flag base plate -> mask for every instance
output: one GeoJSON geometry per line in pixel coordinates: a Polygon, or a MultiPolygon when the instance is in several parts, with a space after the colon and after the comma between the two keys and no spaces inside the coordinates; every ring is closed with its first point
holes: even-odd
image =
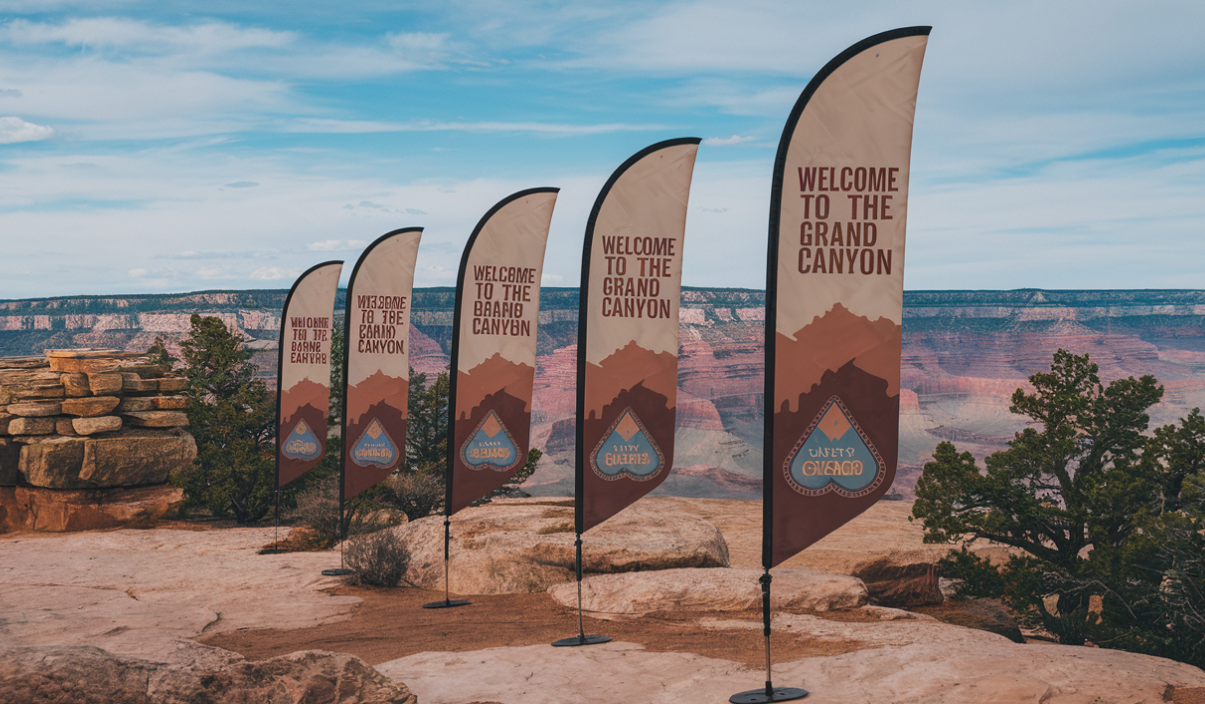
{"type": "Polygon", "coordinates": [[[324,576],[345,576],[353,574],[353,571],[348,569],[342,568],[335,569],[330,569],[322,570],[321,574],[324,576]]]}
{"type": "Polygon", "coordinates": [[[808,691],[799,688],[787,687],[780,687],[772,689],[772,695],[768,697],[766,688],[745,691],[731,696],[729,700],[732,704],[758,704],[768,702],[790,701],[804,698],[809,695],[808,691]]]}
{"type": "Polygon", "coordinates": [[[461,600],[452,600],[447,599],[440,601],[427,603],[423,605],[423,609],[436,609],[457,607],[470,605],[472,602],[461,600]]]}
{"type": "Polygon", "coordinates": [[[559,640],[552,643],[552,647],[572,647],[596,644],[605,643],[611,641],[611,637],[600,635],[587,635],[585,636],[576,636],[559,640]]]}

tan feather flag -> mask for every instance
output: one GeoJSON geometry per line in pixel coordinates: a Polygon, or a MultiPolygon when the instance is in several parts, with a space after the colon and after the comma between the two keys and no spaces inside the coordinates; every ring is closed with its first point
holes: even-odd
{"type": "Polygon", "coordinates": [[[343,262],[333,261],[314,266],[299,277],[287,297],[282,317],[278,363],[277,450],[276,487],[282,487],[316,466],[325,453],[330,390],[330,351],[335,294],[343,262]]]}
{"type": "Polygon", "coordinates": [[[787,122],[776,159],[772,194],[767,295],[764,493],[764,567],[772,568],[864,511],[888,490],[895,476],[897,458],[904,250],[913,119],[929,27],[913,27],[883,33],[859,42],[824,66],[805,89],[787,122]]]}

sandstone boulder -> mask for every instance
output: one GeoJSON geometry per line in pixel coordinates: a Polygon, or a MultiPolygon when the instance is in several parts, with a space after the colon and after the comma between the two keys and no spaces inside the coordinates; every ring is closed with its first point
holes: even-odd
{"type": "Polygon", "coordinates": [[[164,483],[170,474],[187,466],[195,459],[197,452],[196,444],[192,436],[182,431],[141,431],[129,430],[117,436],[86,440],[86,449],[79,479],[94,486],[131,486],[164,483]]]}
{"type": "Polygon", "coordinates": [[[939,606],[918,607],[917,611],[935,618],[943,622],[986,631],[1002,635],[1017,643],[1025,642],[1019,627],[1006,607],[998,599],[978,599],[970,601],[947,601],[939,606]]]}
{"type": "Polygon", "coordinates": [[[127,393],[155,392],[159,390],[159,381],[155,379],[144,379],[135,373],[129,372],[122,372],[121,375],[123,379],[122,390],[127,393]]]}
{"type": "Polygon", "coordinates": [[[180,377],[167,377],[159,380],[158,387],[159,391],[164,392],[173,392],[180,391],[186,388],[187,384],[187,379],[180,377]]]}
{"type": "Polygon", "coordinates": [[[61,402],[48,402],[23,402],[10,404],[7,409],[7,412],[16,416],[27,417],[44,417],[58,415],[61,411],[62,406],[61,402]]]}
{"type": "Polygon", "coordinates": [[[102,373],[92,373],[88,374],[89,384],[89,388],[92,393],[96,395],[106,395],[118,393],[122,391],[123,383],[123,379],[121,374],[117,372],[106,372],[102,373]]]}
{"type": "MultiPolygon", "coordinates": [[[[171,473],[187,466],[196,456],[196,445],[192,437],[181,430],[123,430],[110,437],[62,437],[27,445],[22,449],[19,467],[27,482],[34,486],[55,489],[78,489],[163,484],[171,473]]],[[[97,419],[75,419],[79,421],[97,419]]]]}
{"type": "Polygon", "coordinates": [[[22,531],[53,532],[67,532],[110,529],[116,527],[145,525],[171,514],[183,500],[183,489],[162,484],[158,486],[96,490],[60,490],[21,486],[0,488],[0,533],[22,531]]]}
{"type": "Polygon", "coordinates": [[[23,478],[19,469],[19,462],[21,445],[8,438],[0,438],[0,487],[11,486],[21,483],[23,478]]]}
{"type": "MultiPolygon", "coordinates": [[[[631,615],[663,611],[743,611],[760,607],[762,599],[759,570],[717,568],[705,569],[689,568],[615,574],[597,574],[584,578],[582,586],[582,608],[597,617],[615,614],[631,615]]],[[[866,605],[868,597],[866,587],[856,578],[802,569],[784,569],[773,572],[771,603],[774,609],[800,609],[820,612],[856,608],[866,605]]],[[[548,588],[550,595],[564,606],[577,608],[577,583],[561,583],[548,588]]]]}
{"type": "Polygon", "coordinates": [[[63,414],[85,417],[103,416],[116,409],[121,401],[119,397],[107,396],[94,396],[92,397],[66,399],[61,405],[61,410],[63,414]]]}
{"type": "Polygon", "coordinates": [[[104,650],[88,646],[48,646],[0,648],[0,700],[28,704],[58,704],[65,702],[120,704],[178,704],[184,702],[286,704],[417,704],[416,698],[402,683],[394,682],[354,655],[317,651],[304,651],[256,662],[238,660],[215,670],[203,666],[175,665],[130,658],[120,658],[104,650]]]}
{"type": "MultiPolygon", "coordinates": [[[[499,502],[462,511],[452,517],[451,538],[450,582],[452,593],[473,594],[536,592],[573,578],[575,558],[572,506],[530,500],[499,502]]],[[[705,520],[676,514],[659,512],[637,503],[584,535],[583,562],[585,573],[610,573],[690,567],[727,567],[728,549],[721,532],[705,520]]],[[[443,548],[443,516],[431,516],[391,529],[410,551],[412,562],[403,580],[421,588],[442,589],[444,581],[443,548]]]]}
{"type": "Polygon", "coordinates": [[[150,399],[153,403],[153,407],[158,410],[179,410],[187,408],[188,404],[188,398],[184,396],[161,396],[150,399]]]}
{"type": "Polygon", "coordinates": [[[106,432],[114,432],[120,430],[122,426],[122,419],[116,416],[100,416],[98,417],[92,417],[76,418],[71,421],[74,434],[86,436],[106,432]]]}
{"type": "Polygon", "coordinates": [[[70,438],[64,437],[26,445],[20,451],[19,468],[26,482],[32,485],[47,488],[75,488],[79,471],[82,466],[84,455],[84,440],[80,438],[70,438]]]}
{"type": "Polygon", "coordinates": [[[89,378],[85,373],[64,373],[61,377],[61,382],[65,390],[65,396],[70,397],[83,397],[90,396],[92,393],[89,383],[89,378]]]}
{"type": "Polygon", "coordinates": [[[154,402],[155,398],[139,397],[124,397],[117,408],[117,411],[124,413],[133,411],[135,412],[150,411],[155,409],[154,402]]]}
{"type": "Polygon", "coordinates": [[[55,422],[55,434],[66,436],[76,436],[80,434],[75,431],[73,423],[74,419],[68,418],[58,418],[55,422]]]}
{"type": "Polygon", "coordinates": [[[54,432],[56,424],[56,420],[48,417],[18,417],[9,421],[7,432],[11,435],[46,435],[54,432]]]}
{"type": "Polygon", "coordinates": [[[940,604],[944,599],[939,586],[939,568],[931,553],[919,551],[900,551],[857,564],[850,573],[864,582],[870,594],[871,601],[882,606],[897,607],[907,607],[940,604]]]}
{"type": "Polygon", "coordinates": [[[143,363],[137,364],[127,364],[120,367],[119,371],[125,373],[132,373],[136,374],[140,377],[150,379],[163,377],[163,371],[157,364],[143,363]]]}
{"type": "Polygon", "coordinates": [[[178,411],[131,411],[124,413],[126,421],[132,426],[154,428],[177,427],[188,425],[188,419],[185,413],[178,411]]]}
{"type": "MultiPolygon", "coordinates": [[[[59,372],[97,374],[116,372],[121,363],[115,359],[105,358],[84,358],[56,357],[52,355],[52,351],[47,351],[51,370],[59,372]]],[[[118,351],[98,350],[97,352],[101,354],[107,353],[112,354],[118,351]]]]}

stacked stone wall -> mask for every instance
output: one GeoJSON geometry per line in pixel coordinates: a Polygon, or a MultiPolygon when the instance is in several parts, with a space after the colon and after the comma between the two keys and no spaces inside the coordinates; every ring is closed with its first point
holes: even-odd
{"type": "Polygon", "coordinates": [[[48,350],[45,357],[0,358],[0,530],[74,530],[122,525],[161,516],[180,496],[180,490],[165,485],[172,473],[188,466],[196,456],[195,440],[182,428],[187,425],[185,379],[167,374],[144,355],[113,350],[76,350],[48,350]]]}

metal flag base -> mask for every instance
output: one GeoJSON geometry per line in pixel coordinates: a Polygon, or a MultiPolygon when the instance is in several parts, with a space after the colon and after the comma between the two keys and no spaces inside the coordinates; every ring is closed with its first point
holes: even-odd
{"type": "Polygon", "coordinates": [[[732,704],[758,704],[766,702],[774,702],[798,700],[806,697],[810,694],[805,690],[799,688],[787,687],[772,688],[768,682],[766,688],[746,691],[731,696],[729,700],[732,704]]]}
{"type": "Polygon", "coordinates": [[[599,635],[585,635],[584,630],[584,625],[582,613],[582,542],[580,533],[578,533],[575,541],[576,553],[576,569],[578,604],[579,632],[577,636],[561,639],[552,643],[552,647],[573,647],[604,643],[611,641],[611,637],[599,635]]]}
{"type": "Polygon", "coordinates": [[[427,609],[436,609],[457,607],[470,605],[472,602],[461,600],[455,600],[445,599],[445,600],[434,602],[424,604],[422,608],[427,609]]]}
{"type": "Polygon", "coordinates": [[[449,589],[449,568],[450,546],[450,517],[445,517],[444,525],[445,529],[444,551],[445,575],[445,599],[441,601],[427,603],[421,608],[428,609],[435,609],[450,608],[471,605],[471,602],[462,600],[451,600],[449,589]]]}
{"type": "Polygon", "coordinates": [[[330,569],[322,570],[321,573],[324,576],[345,576],[353,574],[352,570],[344,568],[336,568],[334,569],[330,569]]]}
{"type": "Polygon", "coordinates": [[[790,701],[806,698],[810,693],[802,688],[786,687],[776,688],[772,686],[770,644],[771,626],[770,601],[770,587],[772,578],[770,573],[770,569],[767,565],[763,576],[758,580],[761,585],[763,608],[763,631],[765,642],[765,655],[766,675],[765,686],[760,689],[744,691],[731,696],[729,700],[730,704],[758,704],[768,702],[790,701]]]}
{"type": "Polygon", "coordinates": [[[599,635],[580,635],[559,640],[552,643],[552,647],[573,647],[611,642],[612,638],[607,636],[599,635]]]}

